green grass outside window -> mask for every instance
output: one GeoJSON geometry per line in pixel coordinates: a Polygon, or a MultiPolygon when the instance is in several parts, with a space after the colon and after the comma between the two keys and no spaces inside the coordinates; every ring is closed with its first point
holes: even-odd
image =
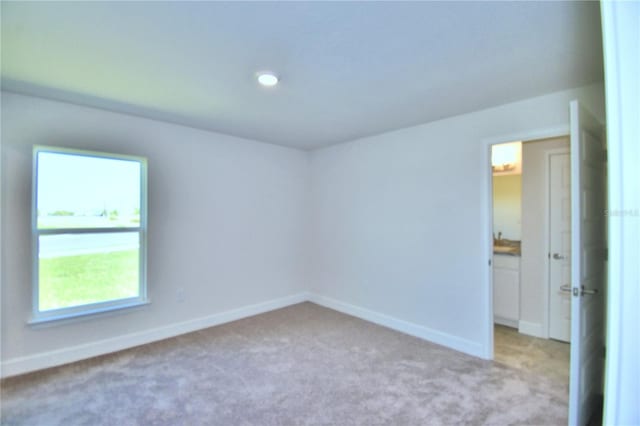
{"type": "Polygon", "coordinates": [[[120,251],[48,258],[39,259],[39,306],[40,310],[49,310],[138,296],[139,287],[139,250],[134,250],[120,251]]]}

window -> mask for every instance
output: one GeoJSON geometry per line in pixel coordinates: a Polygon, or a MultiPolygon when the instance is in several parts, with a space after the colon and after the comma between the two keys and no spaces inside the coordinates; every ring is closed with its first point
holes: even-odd
{"type": "Polygon", "coordinates": [[[46,321],[134,306],[146,303],[146,159],[136,157],[36,146],[34,150],[32,219],[33,255],[33,322],[46,321]]]}

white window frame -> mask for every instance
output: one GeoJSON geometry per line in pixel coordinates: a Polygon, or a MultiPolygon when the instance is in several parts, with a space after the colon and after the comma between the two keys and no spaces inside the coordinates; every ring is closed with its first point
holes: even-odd
{"type": "Polygon", "coordinates": [[[147,251],[147,160],[143,157],[39,145],[34,145],[33,150],[32,201],[31,215],[32,227],[32,317],[28,323],[34,324],[80,317],[135,307],[148,304],[146,271],[147,251]],[[38,229],[38,153],[51,153],[119,160],[132,161],[140,164],[140,224],[135,227],[82,228],[70,228],[38,229]],[[39,237],[45,235],[72,234],[121,233],[137,232],[139,236],[139,283],[138,296],[130,298],[118,299],[42,311],[39,308],[39,237]]]}

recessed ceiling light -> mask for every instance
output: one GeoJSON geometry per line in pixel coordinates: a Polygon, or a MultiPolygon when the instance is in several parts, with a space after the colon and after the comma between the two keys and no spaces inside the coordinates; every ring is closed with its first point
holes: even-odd
{"type": "Polygon", "coordinates": [[[267,87],[271,87],[276,86],[279,80],[277,76],[272,72],[265,71],[263,72],[259,72],[257,75],[258,82],[263,86],[267,87]]]}

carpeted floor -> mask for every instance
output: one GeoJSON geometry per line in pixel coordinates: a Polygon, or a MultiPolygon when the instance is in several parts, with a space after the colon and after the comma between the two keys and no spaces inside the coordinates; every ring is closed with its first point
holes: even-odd
{"type": "Polygon", "coordinates": [[[309,303],[298,305],[156,343],[77,363],[2,381],[2,425],[379,425],[450,425],[567,424],[567,384],[552,374],[531,372],[501,363],[484,361],[309,303]]]}

